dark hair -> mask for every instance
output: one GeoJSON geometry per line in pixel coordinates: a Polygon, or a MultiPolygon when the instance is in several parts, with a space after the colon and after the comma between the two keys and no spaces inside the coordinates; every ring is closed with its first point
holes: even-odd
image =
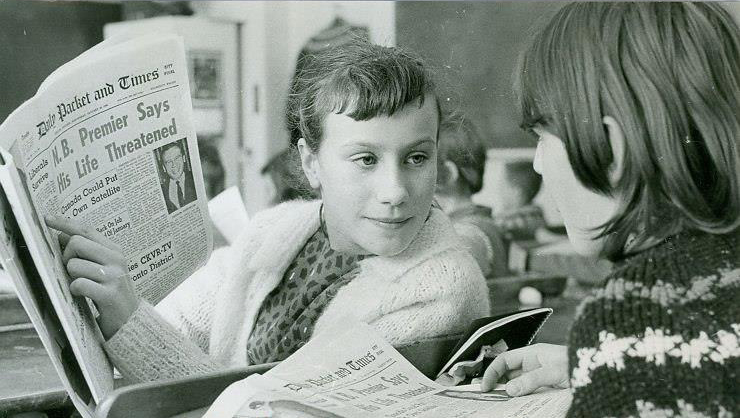
{"type": "Polygon", "coordinates": [[[729,233],[740,225],[740,158],[738,146],[740,131],[740,72],[738,61],[740,54],[740,33],[733,19],[720,5],[709,3],[573,3],[562,8],[520,57],[516,85],[524,129],[540,126],[561,138],[576,176],[585,187],[605,195],[620,196],[621,209],[604,227],[602,235],[607,237],[603,255],[613,259],[621,257],[628,237],[634,233],[638,244],[650,237],[663,238],[683,228],[699,229],[712,233],[729,233]],[[624,171],[616,186],[609,182],[609,169],[614,157],[601,119],[608,115],[614,117],[622,128],[625,139],[624,171]]]}
{"type": "MultiPolygon", "coordinates": [[[[420,58],[399,48],[374,45],[359,36],[348,43],[307,56],[301,64],[301,71],[296,75],[287,106],[287,122],[289,129],[298,129],[312,151],[317,151],[322,141],[324,119],[329,113],[344,114],[358,121],[368,120],[380,115],[391,116],[410,103],[418,101],[421,108],[427,95],[434,94],[434,81],[420,58]]],[[[296,146],[297,138],[291,138],[292,146],[296,146]]]]}
{"type": "MultiPolygon", "coordinates": [[[[438,157],[438,164],[442,165],[446,161],[451,161],[456,165],[460,174],[460,180],[472,195],[482,190],[484,172],[486,160],[486,147],[476,127],[471,120],[456,112],[450,112],[444,116],[439,128],[438,157]]],[[[447,177],[447,170],[440,168],[438,172],[438,183],[445,184],[447,177]]]]}
{"type": "Polygon", "coordinates": [[[162,146],[160,150],[160,154],[164,159],[164,153],[168,150],[172,148],[176,148],[180,153],[181,155],[184,154],[182,149],[180,145],[180,140],[172,142],[171,142],[162,146]]]}
{"type": "Polygon", "coordinates": [[[306,187],[301,180],[303,174],[298,172],[300,169],[300,161],[295,158],[297,156],[287,149],[277,154],[270,159],[261,170],[262,175],[266,174],[270,175],[277,192],[276,199],[276,203],[299,199],[309,200],[317,197],[314,191],[306,187]]]}

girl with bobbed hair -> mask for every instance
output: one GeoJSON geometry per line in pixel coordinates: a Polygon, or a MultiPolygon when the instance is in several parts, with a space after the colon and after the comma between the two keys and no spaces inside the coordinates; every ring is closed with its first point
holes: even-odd
{"type": "Polygon", "coordinates": [[[526,394],[542,386],[571,387],[574,396],[568,417],[672,417],[676,416],[729,417],[740,414],[737,384],[740,374],[740,254],[738,244],[740,217],[740,62],[740,35],[737,25],[721,5],[714,3],[577,3],[564,6],[536,36],[521,57],[517,85],[524,127],[539,138],[534,165],[562,213],[569,238],[579,252],[615,260],[615,268],[604,284],[582,303],[570,331],[568,347],[538,344],[505,353],[494,360],[485,373],[482,387],[489,390],[499,379],[509,377],[506,388],[510,395],[526,394]]]}
{"type": "Polygon", "coordinates": [[[102,237],[85,234],[64,220],[48,220],[49,225],[68,235],[83,235],[75,239],[66,239],[65,262],[72,279],[71,292],[89,297],[98,305],[107,354],[123,375],[135,381],[180,377],[227,367],[284,360],[318,332],[337,322],[363,321],[375,327],[393,345],[403,345],[428,338],[461,332],[474,319],[489,314],[488,288],[475,261],[461,246],[447,218],[432,204],[436,181],[437,138],[440,113],[433,80],[421,60],[406,52],[358,40],[307,58],[290,99],[288,121],[298,127],[302,135],[292,145],[310,187],[321,196],[321,200],[287,202],[255,215],[241,237],[227,249],[214,252],[209,262],[154,308],[134,296],[123,258],[102,237]]]}

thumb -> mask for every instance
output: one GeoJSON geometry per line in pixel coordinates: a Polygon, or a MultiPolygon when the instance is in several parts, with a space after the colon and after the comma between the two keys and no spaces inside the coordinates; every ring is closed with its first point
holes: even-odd
{"type": "Polygon", "coordinates": [[[541,387],[550,386],[557,386],[561,387],[568,378],[568,375],[564,376],[557,368],[547,367],[541,367],[525,373],[520,376],[509,381],[506,385],[507,394],[511,396],[519,396],[529,394],[541,387]]]}

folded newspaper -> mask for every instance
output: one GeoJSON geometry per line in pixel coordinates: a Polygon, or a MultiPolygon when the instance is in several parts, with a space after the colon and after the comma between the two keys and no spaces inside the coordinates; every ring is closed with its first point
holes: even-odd
{"type": "Polygon", "coordinates": [[[94,405],[113,389],[113,371],[101,346],[102,337],[94,317],[96,310],[90,301],[70,294],[70,279],[62,263],[57,236],[42,220],[48,215],[72,219],[90,230],[95,230],[121,246],[128,261],[129,276],[138,295],[155,304],[208,260],[212,246],[212,234],[197,147],[183,41],[177,36],[163,34],[157,37],[117,38],[103,42],[56,70],[42,83],[35,96],[16,109],[0,127],[0,254],[4,269],[12,275],[17,292],[74,403],[83,416],[91,416],[94,405]]]}
{"type": "Polygon", "coordinates": [[[319,334],[288,358],[263,375],[254,374],[229,386],[215,401],[203,418],[302,417],[346,417],[431,418],[444,417],[551,418],[564,417],[572,399],[570,391],[566,389],[546,389],[523,397],[509,397],[501,386],[490,392],[480,392],[478,384],[461,387],[449,387],[440,385],[427,378],[366,323],[338,325],[319,334]]]}

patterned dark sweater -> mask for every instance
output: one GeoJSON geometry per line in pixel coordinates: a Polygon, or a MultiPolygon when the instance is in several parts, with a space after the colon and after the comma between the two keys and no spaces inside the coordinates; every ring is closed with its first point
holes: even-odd
{"type": "Polygon", "coordinates": [[[715,235],[691,231],[668,238],[658,245],[616,264],[604,287],[598,290],[581,305],[570,334],[569,345],[569,358],[574,399],[567,417],[725,417],[740,417],[740,265],[739,234],[715,235]]]}
{"type": "Polygon", "coordinates": [[[360,268],[358,262],[367,257],[363,255],[352,255],[336,251],[331,248],[323,221],[322,226],[314,233],[289,266],[283,276],[282,282],[268,295],[260,308],[253,331],[247,341],[247,357],[252,365],[284,360],[305,344],[312,336],[315,323],[339,290],[357,276],[360,268]]]}

